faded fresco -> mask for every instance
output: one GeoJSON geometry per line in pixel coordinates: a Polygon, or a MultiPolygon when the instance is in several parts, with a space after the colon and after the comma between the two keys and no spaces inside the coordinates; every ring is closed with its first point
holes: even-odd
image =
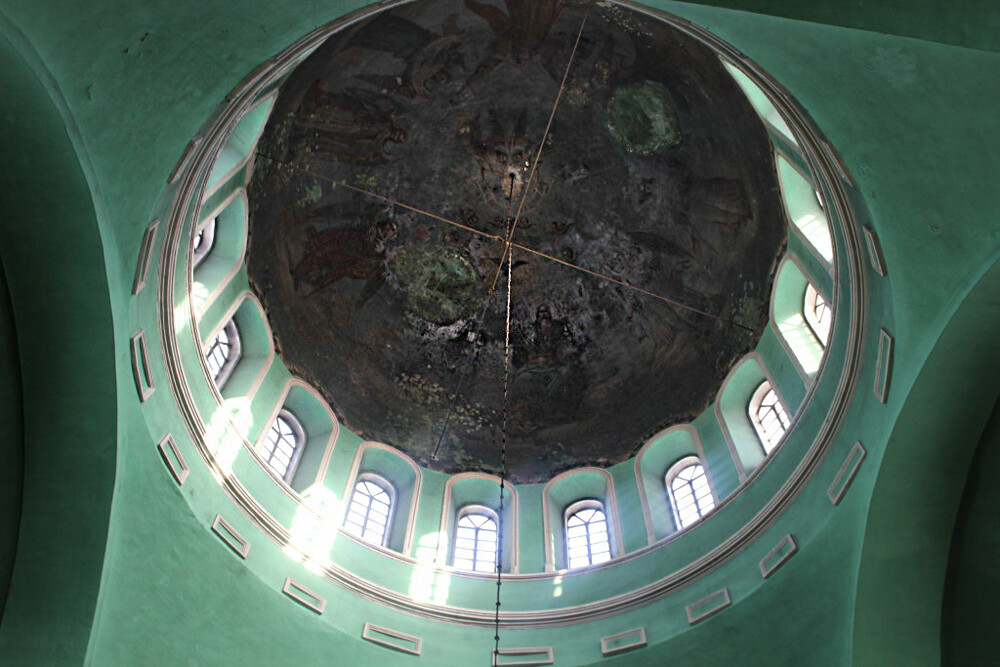
{"type": "Polygon", "coordinates": [[[513,270],[513,370],[509,412],[508,467],[518,481],[535,481],[580,464],[606,465],[630,456],[655,431],[698,415],[711,401],[732,364],[755,345],[766,322],[771,281],[786,235],[770,146],[763,125],[711,51],[660,21],[614,5],[592,6],[540,162],[533,166],[586,6],[545,0],[496,2],[440,0],[402,5],[338,33],[299,66],[284,83],[261,142],[251,185],[249,275],[267,310],[282,358],[291,370],[317,385],[349,429],[408,451],[424,465],[441,470],[495,470],[498,464],[505,274],[489,304],[486,295],[501,262],[503,244],[336,183],[344,183],[492,234],[504,235],[522,198],[525,202],[514,240],[539,251],[720,316],[720,322],[527,253],[515,250],[513,270]],[[486,317],[477,335],[476,320],[485,307],[486,317]]]}

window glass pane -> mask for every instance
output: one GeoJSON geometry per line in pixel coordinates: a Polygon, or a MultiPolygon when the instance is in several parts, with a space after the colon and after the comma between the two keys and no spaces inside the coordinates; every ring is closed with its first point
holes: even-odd
{"type": "Polygon", "coordinates": [[[369,542],[384,547],[387,534],[389,515],[391,508],[391,497],[388,492],[377,484],[369,480],[363,480],[356,483],[352,496],[349,512],[344,526],[347,531],[369,542]]]}
{"type": "Polygon", "coordinates": [[[583,567],[610,559],[610,546],[606,518],[603,509],[588,507],[573,513],[566,520],[567,549],[568,563],[569,568],[583,567]]]}
{"type": "Polygon", "coordinates": [[[487,514],[482,512],[469,512],[460,516],[457,524],[455,547],[453,551],[453,566],[458,569],[470,570],[480,572],[494,572],[496,568],[496,563],[498,548],[497,526],[495,520],[487,514]]]}

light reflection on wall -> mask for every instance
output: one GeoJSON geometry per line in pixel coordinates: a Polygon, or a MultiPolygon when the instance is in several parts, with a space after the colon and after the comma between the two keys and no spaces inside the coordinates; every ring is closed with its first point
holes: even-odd
{"type": "Polygon", "coordinates": [[[342,505],[338,496],[321,484],[315,484],[302,493],[303,502],[298,507],[292,521],[289,542],[284,548],[284,552],[294,560],[303,564],[306,569],[318,574],[330,561],[330,553],[337,534],[339,522],[342,514],[342,505]]]}
{"type": "Polygon", "coordinates": [[[822,357],[823,350],[808,325],[804,317],[800,314],[794,314],[777,323],[779,330],[806,374],[811,375],[818,371],[822,357]]]}
{"type": "Polygon", "coordinates": [[[250,399],[242,397],[225,400],[212,415],[206,426],[205,443],[221,470],[221,474],[226,477],[232,474],[234,462],[243,446],[243,441],[239,434],[248,432],[254,421],[250,408],[250,399]]]}
{"type": "Polygon", "coordinates": [[[408,595],[415,600],[437,604],[447,604],[451,576],[447,573],[439,571],[436,566],[439,545],[448,545],[444,531],[427,533],[418,540],[415,552],[415,557],[419,564],[414,567],[408,591],[408,595]]]}

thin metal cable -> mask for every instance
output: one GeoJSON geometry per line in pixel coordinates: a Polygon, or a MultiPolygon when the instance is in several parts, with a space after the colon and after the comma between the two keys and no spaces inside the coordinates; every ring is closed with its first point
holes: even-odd
{"type": "MultiPolygon", "coordinates": [[[[511,240],[510,247],[522,250],[536,256],[588,274],[598,278],[645,295],[681,309],[690,311],[726,324],[753,332],[752,328],[697,308],[594,270],[589,269],[511,240]]],[[[507,244],[507,240],[504,236],[486,232],[371,191],[321,175],[304,167],[273,158],[263,153],[257,154],[276,163],[297,169],[313,177],[330,183],[335,186],[343,187],[444,223],[492,240],[507,244]]],[[[500,269],[496,272],[488,290],[487,299],[491,298],[495,291],[506,255],[506,249],[501,262],[500,269]]]]}
{"type": "Polygon", "coordinates": [[[507,427],[509,404],[509,380],[510,376],[512,347],[511,343],[512,283],[513,254],[512,249],[508,248],[507,256],[508,260],[504,347],[503,362],[503,391],[501,421],[501,455],[499,497],[497,550],[496,561],[496,580],[495,633],[494,664],[498,664],[500,636],[499,634],[502,578],[503,530],[504,501],[506,474],[506,451],[507,427]]]}

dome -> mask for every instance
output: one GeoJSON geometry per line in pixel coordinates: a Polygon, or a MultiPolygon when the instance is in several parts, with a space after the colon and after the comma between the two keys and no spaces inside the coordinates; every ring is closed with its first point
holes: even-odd
{"type": "Polygon", "coordinates": [[[995,515],[998,289],[994,140],[998,135],[995,12],[961,3],[894,11],[878,0],[853,7],[787,3],[593,3],[567,2],[314,3],[147,4],[109,0],[85,8],[10,0],[0,16],[4,170],[0,185],[0,335],[5,353],[0,449],[0,657],[13,664],[608,664],[988,664],[997,653],[989,608],[1000,585],[992,567],[995,515]],[[427,386],[397,372],[426,347],[441,387],[480,350],[466,390],[444,388],[445,404],[483,406],[483,429],[448,425],[436,458],[413,421],[445,422],[439,411],[410,409],[395,423],[391,408],[406,397],[435,407],[427,386]],[[551,414],[560,429],[591,418],[596,427],[528,455],[513,442],[507,471],[496,457],[504,436],[542,439],[549,427],[524,399],[570,408],[558,371],[586,379],[592,412],[551,414]],[[380,357],[364,349],[378,316],[391,336],[435,335],[375,374],[380,357]],[[292,358],[299,326],[350,333],[330,359],[292,358]],[[525,171],[509,170],[523,106],[525,137],[538,142],[555,107],[550,134],[525,171]],[[700,334],[673,348],[654,312],[683,318],[700,334]],[[490,214],[510,176],[527,198],[520,214],[490,214]],[[508,276],[511,284],[510,406],[501,394],[508,276]],[[687,378],[677,352],[689,344],[710,351],[687,378]],[[295,81],[323,81],[299,106],[286,95],[295,81]],[[726,108],[687,104],[705,81],[726,108]],[[597,381],[619,366],[646,391],[597,381]],[[631,175],[663,175],[642,204],[631,175]],[[481,326],[462,310],[469,293],[488,306],[481,326]],[[526,94],[501,96],[500,81],[523,75],[526,94]],[[311,304],[347,317],[298,321],[311,304]],[[705,78],[668,76],[668,62],[698,68],[705,78]],[[332,44],[335,72],[308,74],[332,44]],[[738,166],[744,181],[728,190],[718,174],[738,166]],[[656,355],[648,355],[638,324],[656,332],[656,355]],[[558,107],[526,104],[562,90],[558,107]],[[370,253],[344,264],[336,246],[370,253]],[[564,166],[575,152],[587,158],[584,173],[564,166]],[[329,242],[314,263],[309,233],[329,242]],[[475,455],[459,454],[463,439],[479,437],[475,455]],[[729,233],[739,209],[748,234],[729,233]],[[269,225],[285,226],[265,247],[269,225]]]}
{"type": "Polygon", "coordinates": [[[282,360],[295,374],[311,380],[353,432],[404,449],[425,466],[449,472],[500,470],[500,423],[505,420],[506,471],[515,481],[538,482],[577,466],[614,464],[632,456],[653,434],[701,415],[736,362],[757,344],[766,322],[772,282],[788,233],[766,126],[714,50],[664,21],[620,6],[541,4],[540,15],[528,15],[529,2],[506,6],[421,1],[388,9],[328,38],[283,81],[259,144],[250,186],[248,277],[267,314],[282,360]],[[504,244],[509,231],[514,242],[510,338],[505,338],[504,244]],[[503,398],[505,339],[513,347],[507,398],[503,398]]]}

